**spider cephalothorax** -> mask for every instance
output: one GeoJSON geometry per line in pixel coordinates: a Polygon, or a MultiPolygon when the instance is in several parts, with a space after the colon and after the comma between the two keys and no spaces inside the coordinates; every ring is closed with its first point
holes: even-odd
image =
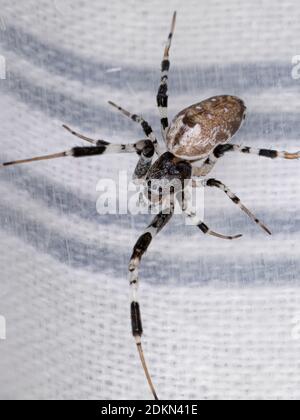
{"type": "Polygon", "coordinates": [[[164,198],[169,200],[170,194],[176,194],[183,190],[187,181],[191,178],[192,172],[192,167],[190,163],[177,157],[170,152],[165,152],[160,156],[150,168],[147,174],[146,179],[148,187],[148,192],[147,196],[151,204],[163,203],[164,198]]]}
{"type": "Polygon", "coordinates": [[[216,162],[228,152],[237,152],[256,155],[269,158],[300,159],[300,152],[291,153],[265,149],[256,149],[246,146],[235,145],[228,143],[241,125],[245,117],[246,107],[241,99],[230,95],[216,96],[186,108],[177,114],[169,127],[167,112],[168,100],[168,91],[169,51],[174,30],[176,17],[174,12],[170,33],[164,52],[161,69],[161,81],[157,95],[157,103],[161,119],[161,126],[166,149],[162,151],[149,123],[140,116],[129,112],[111,102],[109,103],[125,115],[140,124],[147,138],[134,143],[116,145],[102,140],[95,140],[78,133],[64,125],[66,129],[74,135],[92,144],[90,147],[75,147],[67,151],[29,159],[7,162],[3,166],[56,158],[94,156],[109,153],[137,153],[139,159],[133,175],[135,180],[144,181],[148,184],[148,196],[150,203],[157,202],[165,206],[154,219],[135,244],[129,265],[129,281],[132,292],[131,314],[132,332],[135,339],[143,367],[154,398],[158,400],[145,360],[141,344],[142,330],[142,324],[137,294],[139,282],[138,271],[141,259],[155,236],[170,220],[174,212],[174,201],[177,197],[177,193],[183,191],[182,209],[187,218],[205,234],[212,235],[219,238],[233,240],[242,235],[228,236],[213,232],[198,216],[185,189],[185,180],[190,180],[193,188],[204,187],[211,187],[220,189],[244,212],[267,233],[271,234],[268,228],[247,208],[243,205],[238,197],[223,183],[215,179],[205,179],[206,175],[211,171],[216,162]],[[164,188],[169,191],[169,200],[165,200],[164,188]],[[159,157],[153,164],[154,155],[159,157]]]}

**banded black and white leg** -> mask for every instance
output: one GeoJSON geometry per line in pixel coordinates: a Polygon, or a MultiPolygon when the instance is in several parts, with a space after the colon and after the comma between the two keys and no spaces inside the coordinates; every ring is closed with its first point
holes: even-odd
{"type": "Polygon", "coordinates": [[[212,178],[210,179],[204,180],[198,181],[200,180],[193,180],[193,186],[196,187],[213,187],[217,188],[221,190],[230,198],[232,202],[238,206],[244,213],[248,215],[248,217],[270,235],[272,234],[270,230],[241,202],[240,198],[235,195],[225,184],[218,180],[212,178]]]}
{"type": "Polygon", "coordinates": [[[122,145],[108,143],[102,140],[98,140],[87,137],[75,131],[66,125],[62,126],[73,135],[81,139],[93,144],[98,147],[106,147],[106,150],[102,153],[125,153],[136,152],[140,157],[135,169],[133,177],[134,180],[141,180],[145,178],[151,166],[155,150],[154,146],[151,140],[147,139],[143,140],[133,144],[120,144],[122,145]]]}
{"type": "Polygon", "coordinates": [[[161,63],[161,79],[160,84],[157,95],[157,104],[160,116],[161,126],[164,139],[166,138],[166,132],[168,128],[169,124],[168,119],[168,75],[170,66],[169,53],[175,27],[176,19],[176,12],[174,12],[170,31],[164,52],[163,59],[161,63]]]}
{"type": "Polygon", "coordinates": [[[300,159],[300,151],[294,153],[283,151],[271,150],[273,149],[254,148],[246,146],[229,144],[217,146],[211,154],[207,158],[204,163],[201,167],[193,167],[193,175],[198,177],[202,177],[207,175],[213,168],[217,161],[227,153],[230,152],[237,152],[245,154],[250,154],[267,158],[274,159],[278,158],[291,160],[300,159]]]}
{"type": "Polygon", "coordinates": [[[215,161],[222,157],[229,152],[237,152],[245,154],[250,154],[268,158],[273,159],[279,158],[283,159],[292,160],[300,159],[300,151],[294,152],[295,153],[284,151],[279,151],[271,149],[257,148],[239,145],[225,144],[227,145],[220,145],[215,148],[213,154],[213,158],[212,155],[210,160],[215,161]]]}
{"type": "Polygon", "coordinates": [[[104,140],[96,140],[88,137],[78,132],[77,132],[65,124],[64,123],[62,127],[68,131],[68,132],[77,137],[94,145],[97,145],[98,142],[104,140]]]}
{"type": "Polygon", "coordinates": [[[204,177],[208,175],[211,171],[215,165],[217,161],[217,160],[212,153],[211,155],[209,155],[201,165],[197,166],[196,167],[196,163],[194,163],[192,172],[193,176],[198,177],[204,177]]]}
{"type": "Polygon", "coordinates": [[[191,206],[190,196],[189,193],[185,192],[183,201],[183,205],[182,208],[187,218],[190,220],[191,224],[196,226],[205,234],[207,234],[221,239],[232,240],[242,237],[242,235],[240,234],[232,236],[224,235],[214,231],[209,228],[199,217],[196,210],[191,206]]]}
{"type": "Polygon", "coordinates": [[[146,364],[142,346],[142,342],[141,338],[143,333],[142,323],[140,307],[138,299],[139,275],[139,268],[141,260],[153,239],[163,228],[170,220],[174,212],[174,200],[171,200],[171,206],[158,214],[142,235],[139,238],[134,247],[129,266],[129,281],[132,293],[131,312],[132,333],[134,337],[145,374],[152,393],[155,399],[159,400],[156,392],[148,369],[146,364]]]}
{"type": "Polygon", "coordinates": [[[59,158],[68,157],[80,158],[81,157],[89,157],[98,155],[120,153],[136,153],[142,155],[144,149],[149,150],[149,140],[141,140],[135,143],[119,144],[114,144],[107,142],[103,140],[93,140],[95,145],[96,146],[90,146],[76,147],[62,152],[25,159],[6,162],[0,165],[1,166],[7,166],[28,163],[59,158]]]}
{"type": "Polygon", "coordinates": [[[119,111],[124,115],[131,119],[133,121],[141,125],[142,128],[145,134],[149,140],[151,140],[154,146],[156,154],[159,155],[161,154],[160,148],[156,137],[153,131],[151,126],[149,124],[142,116],[135,114],[133,114],[126,110],[120,106],[117,105],[111,101],[107,102],[119,111]]]}
{"type": "Polygon", "coordinates": [[[138,153],[140,156],[139,160],[136,166],[133,177],[133,180],[137,182],[140,181],[145,180],[145,179],[152,164],[153,156],[154,158],[155,149],[153,143],[149,140],[145,140],[143,147],[143,148],[140,153],[139,151],[138,153]]]}
{"type": "Polygon", "coordinates": [[[123,153],[121,152],[127,153],[136,152],[140,155],[145,155],[147,158],[149,155],[153,156],[154,152],[152,152],[154,148],[152,143],[149,139],[139,141],[136,143],[130,144],[132,143],[124,144],[113,144],[106,142],[102,140],[93,139],[73,130],[73,129],[68,126],[64,124],[63,127],[73,135],[92,144],[96,146],[101,146],[106,145],[107,147],[104,153],[123,153]]]}
{"type": "Polygon", "coordinates": [[[251,154],[263,157],[274,159],[278,158],[291,160],[300,159],[300,150],[294,153],[290,152],[273,150],[271,149],[255,148],[245,146],[237,145],[233,145],[227,144],[229,145],[221,145],[216,148],[214,153],[217,158],[223,157],[225,153],[230,152],[239,152],[245,154],[251,154]]]}

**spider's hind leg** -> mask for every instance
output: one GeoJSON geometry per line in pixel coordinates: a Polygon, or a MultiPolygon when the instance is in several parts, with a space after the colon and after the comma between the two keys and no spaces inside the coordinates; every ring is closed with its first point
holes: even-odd
{"type": "Polygon", "coordinates": [[[170,31],[167,42],[165,47],[163,59],[161,63],[161,79],[160,84],[157,95],[157,104],[161,120],[161,127],[164,139],[166,136],[166,132],[168,128],[169,124],[168,119],[168,75],[170,66],[169,53],[175,27],[176,19],[176,12],[174,12],[170,31]]]}
{"type": "MultiPolygon", "coordinates": [[[[250,219],[251,219],[266,232],[270,235],[271,235],[271,231],[249,210],[241,201],[240,198],[235,195],[226,185],[219,181],[215,179],[209,179],[201,182],[201,185],[205,187],[213,187],[217,188],[221,190],[230,198],[232,202],[238,206],[242,211],[248,215],[250,219]]],[[[195,186],[197,186],[197,181],[195,181],[195,186]]]]}
{"type": "Polygon", "coordinates": [[[206,234],[222,239],[233,240],[242,237],[242,235],[240,234],[232,236],[226,235],[221,234],[210,229],[200,218],[197,214],[197,211],[192,207],[191,202],[190,194],[186,192],[185,193],[183,201],[182,206],[183,211],[193,225],[197,226],[204,234],[206,234]]]}

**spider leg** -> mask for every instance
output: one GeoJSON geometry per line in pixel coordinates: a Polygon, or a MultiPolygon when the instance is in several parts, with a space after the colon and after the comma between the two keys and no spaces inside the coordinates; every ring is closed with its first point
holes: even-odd
{"type": "Polygon", "coordinates": [[[270,235],[272,234],[270,230],[248,209],[241,201],[226,185],[219,181],[215,179],[207,179],[209,180],[199,181],[194,181],[193,179],[194,186],[201,186],[199,185],[206,187],[215,187],[223,191],[231,200],[234,204],[235,204],[245,213],[259,226],[266,232],[270,235]]]}
{"type": "Polygon", "coordinates": [[[163,228],[170,220],[174,212],[174,202],[172,199],[170,208],[159,213],[145,231],[139,238],[134,247],[129,266],[129,281],[132,293],[131,312],[131,317],[132,333],[134,337],[145,374],[152,393],[156,401],[158,398],[150,375],[146,364],[142,348],[142,343],[141,339],[143,331],[140,309],[137,295],[139,283],[139,276],[138,272],[141,260],[153,239],[163,228]]]}
{"type": "Polygon", "coordinates": [[[62,127],[68,131],[73,135],[79,138],[92,144],[97,145],[97,142],[100,140],[96,140],[85,136],[75,131],[64,123],[62,127]]]}
{"type": "Polygon", "coordinates": [[[232,236],[224,235],[216,232],[210,229],[199,217],[196,212],[190,205],[188,201],[188,196],[187,194],[184,198],[183,209],[184,212],[187,217],[191,220],[192,224],[196,226],[205,234],[206,234],[219,238],[229,240],[237,239],[243,236],[240,234],[232,236]]]}
{"type": "Polygon", "coordinates": [[[166,138],[166,132],[168,128],[169,124],[168,119],[168,75],[170,66],[169,55],[169,51],[170,49],[176,22],[176,12],[174,12],[170,31],[164,52],[163,59],[161,63],[161,79],[160,84],[157,95],[157,104],[161,120],[161,124],[162,132],[164,139],[166,138]]]}
{"type": "Polygon", "coordinates": [[[119,111],[124,115],[141,125],[145,134],[152,142],[155,148],[156,153],[159,155],[161,154],[159,149],[159,145],[156,137],[151,127],[148,122],[144,120],[142,116],[136,114],[132,114],[128,111],[112,102],[113,101],[109,101],[108,103],[119,111]]]}
{"type": "Polygon", "coordinates": [[[228,152],[239,152],[245,154],[252,154],[263,157],[274,159],[278,158],[287,159],[291,160],[300,159],[300,151],[294,153],[283,151],[272,150],[272,149],[255,148],[239,145],[226,144],[224,145],[220,145],[216,147],[210,157],[211,161],[215,161],[221,157],[228,152]]]}
{"type": "Polygon", "coordinates": [[[143,149],[145,145],[148,140],[141,140],[135,143],[129,144],[112,144],[107,142],[103,140],[96,140],[95,146],[81,147],[75,147],[66,151],[61,152],[47,155],[34,157],[32,158],[13,161],[0,164],[0,167],[34,162],[37,161],[47,160],[65,157],[72,157],[76,158],[100,155],[107,153],[131,153],[135,152],[141,154],[143,149]]]}
{"type": "Polygon", "coordinates": [[[205,177],[212,170],[215,165],[217,161],[217,160],[213,154],[212,154],[208,156],[202,165],[198,167],[194,166],[193,165],[192,175],[196,177],[205,177]]]}
{"type": "Polygon", "coordinates": [[[146,176],[151,166],[155,150],[154,147],[153,143],[149,140],[145,140],[143,150],[139,153],[140,157],[135,169],[135,171],[133,177],[134,180],[140,180],[145,179],[146,176]]]}
{"type": "Polygon", "coordinates": [[[239,152],[245,154],[251,154],[263,157],[274,159],[279,158],[291,160],[300,159],[300,151],[294,153],[283,151],[278,151],[270,149],[259,149],[246,146],[229,144],[226,144],[217,146],[204,162],[203,167],[193,167],[193,176],[206,176],[212,169],[218,160],[222,157],[228,152],[239,152]]]}

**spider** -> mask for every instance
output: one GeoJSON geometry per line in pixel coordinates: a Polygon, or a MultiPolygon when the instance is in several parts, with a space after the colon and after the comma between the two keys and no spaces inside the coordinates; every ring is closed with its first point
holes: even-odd
{"type": "Polygon", "coordinates": [[[74,131],[66,125],[62,126],[73,135],[91,144],[91,146],[75,147],[67,151],[49,155],[3,163],[2,166],[6,166],[57,158],[70,157],[76,158],[114,153],[137,153],[139,159],[134,172],[134,179],[147,181],[149,203],[158,202],[162,204],[162,209],[139,238],[134,246],[129,265],[129,282],[132,292],[131,309],[131,321],[132,331],[145,375],[154,399],[158,399],[145,359],[142,344],[142,335],[143,331],[140,307],[138,299],[139,276],[138,272],[141,260],[153,239],[167,224],[174,213],[174,203],[180,194],[183,198],[182,203],[182,209],[188,219],[205,234],[212,235],[219,238],[231,240],[239,238],[243,235],[227,236],[213,231],[197,216],[197,212],[192,208],[189,195],[185,193],[184,180],[190,180],[193,189],[201,186],[215,188],[222,190],[234,204],[238,206],[247,216],[267,233],[271,234],[270,230],[252,213],[230,189],[220,181],[212,178],[206,178],[218,160],[228,153],[233,152],[256,155],[268,158],[300,159],[300,152],[292,153],[266,149],[257,149],[229,143],[242,124],[246,116],[246,107],[243,101],[237,97],[230,95],[215,96],[190,106],[178,113],[169,125],[168,116],[168,77],[170,65],[169,54],[176,21],[176,12],[174,12],[170,31],[161,63],[161,78],[157,96],[157,104],[160,116],[161,127],[165,148],[162,150],[150,125],[141,115],[133,114],[111,102],[108,103],[116,108],[124,115],[140,125],[145,133],[146,139],[140,140],[134,143],[117,145],[101,140],[92,139],[74,131]],[[166,194],[162,193],[157,197],[151,186],[151,180],[166,180],[172,187],[170,191],[171,199],[166,206],[166,194]],[[180,186],[175,188],[172,181],[178,181],[180,186]],[[153,164],[154,156],[157,157],[153,164]]]}

